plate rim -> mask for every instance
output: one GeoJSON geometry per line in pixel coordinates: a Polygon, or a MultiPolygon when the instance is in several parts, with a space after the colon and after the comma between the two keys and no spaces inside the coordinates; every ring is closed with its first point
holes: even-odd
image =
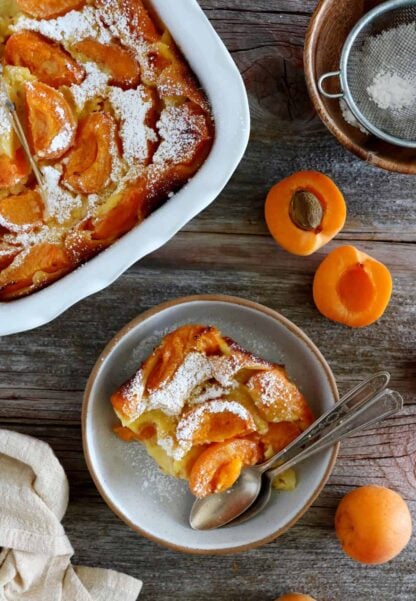
{"type": "Polygon", "coordinates": [[[130,520],[109,498],[103,488],[95,470],[90,454],[86,431],[87,415],[91,397],[91,391],[101,367],[105,360],[115,347],[131,330],[150,318],[169,308],[200,301],[207,302],[218,302],[234,304],[255,310],[277,321],[292,332],[296,336],[314,353],[326,375],[335,400],[339,400],[339,393],[334,375],[328,363],[319,349],[305,333],[291,321],[277,311],[257,302],[234,296],[218,294],[205,294],[181,297],[163,302],[141,313],[130,321],[112,337],[98,357],[88,378],[83,396],[81,420],[83,453],[89,473],[101,497],[114,514],[119,518],[136,533],[170,550],[195,555],[229,555],[250,550],[261,547],[283,535],[299,521],[318,497],[326,485],[335,465],[341,443],[337,443],[334,447],[325,472],[320,481],[306,502],[293,518],[286,524],[267,536],[251,543],[226,548],[212,549],[205,549],[183,546],[172,543],[151,534],[130,520]]]}

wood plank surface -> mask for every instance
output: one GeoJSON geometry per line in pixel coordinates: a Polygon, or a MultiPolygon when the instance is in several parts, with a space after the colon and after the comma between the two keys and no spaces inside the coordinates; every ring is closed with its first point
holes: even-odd
{"type": "Polygon", "coordinates": [[[370,482],[390,486],[402,493],[416,517],[416,209],[414,178],[376,170],[347,153],[328,133],[313,112],[304,83],[302,65],[303,40],[315,0],[201,0],[201,5],[232,53],[244,77],[249,92],[252,115],[252,135],[247,154],[229,185],[216,202],[164,247],[133,267],[110,288],[78,304],[52,323],[32,332],[0,339],[0,426],[37,436],[51,444],[67,471],[71,488],[71,501],[64,523],[76,551],[75,562],[121,570],[144,579],[143,601],[271,601],[287,590],[304,590],[320,601],[414,601],[416,597],[416,539],[393,563],[380,567],[364,567],[352,562],[342,552],[334,536],[333,515],[341,496],[353,487],[370,482]],[[404,395],[406,410],[376,429],[356,436],[342,445],[340,456],[327,488],[301,521],[282,538],[260,549],[227,557],[194,557],[168,551],[131,532],[104,504],[91,481],[82,454],[80,417],[83,389],[97,356],[113,334],[137,314],[165,300],[194,293],[226,293],[249,298],[278,310],[302,328],[318,345],[334,371],[341,392],[376,369],[388,369],[392,374],[392,385],[404,395]],[[263,217],[263,203],[268,188],[279,179],[301,168],[318,169],[333,177],[344,191],[348,204],[348,220],[339,239],[309,258],[297,258],[279,249],[267,234],[263,217]],[[375,326],[353,331],[323,319],[314,307],[311,295],[312,276],[321,259],[342,240],[351,242],[388,264],[394,277],[394,295],[387,313],[375,326]]]}

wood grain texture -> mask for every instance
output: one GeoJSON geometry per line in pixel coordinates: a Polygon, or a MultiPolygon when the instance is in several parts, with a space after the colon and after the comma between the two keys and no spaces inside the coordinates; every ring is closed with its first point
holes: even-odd
{"type": "Polygon", "coordinates": [[[128,572],[145,580],[142,601],[238,601],[271,601],[287,590],[302,590],[323,601],[413,601],[416,597],[416,543],[414,539],[402,555],[388,566],[369,568],[353,563],[343,555],[333,533],[333,516],[338,501],[350,488],[370,482],[391,486],[402,493],[416,516],[416,210],[414,178],[375,170],[347,153],[330,135],[313,113],[305,88],[302,67],[303,38],[315,0],[202,0],[201,4],[233,54],[248,87],[253,120],[251,141],[244,161],[220,198],[162,249],[135,265],[110,288],[80,303],[52,323],[34,331],[0,340],[0,425],[42,438],[51,444],[68,473],[72,497],[64,524],[76,550],[75,562],[108,567],[128,572]],[[140,312],[164,300],[194,293],[225,293],[243,296],[277,309],[302,328],[316,342],[328,360],[343,392],[365,375],[382,368],[392,371],[392,383],[407,400],[404,413],[344,443],[329,485],[300,523],[279,540],[259,550],[228,557],[190,557],[168,551],[134,534],[110,512],[97,493],[87,471],[81,449],[80,414],[84,385],[97,356],[114,333],[140,312]],[[320,169],[333,177],[344,191],[348,205],[348,223],[339,238],[310,258],[296,258],[279,249],[267,234],[263,217],[263,203],[268,188],[277,180],[300,168],[320,169]],[[369,328],[354,331],[327,321],[316,312],[310,295],[313,273],[326,252],[340,243],[349,241],[388,264],[394,276],[394,293],[390,307],[380,322],[369,328]]]}

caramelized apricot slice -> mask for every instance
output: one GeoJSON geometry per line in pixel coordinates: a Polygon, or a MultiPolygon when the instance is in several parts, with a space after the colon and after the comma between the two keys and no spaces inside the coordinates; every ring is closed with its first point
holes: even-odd
{"type": "Polygon", "coordinates": [[[37,33],[29,31],[23,31],[12,34],[5,45],[5,63],[28,68],[34,76],[42,82],[52,87],[57,88],[63,85],[80,84],[83,80],[85,76],[85,69],[80,65],[63,49],[58,45],[50,41],[37,33]]]}
{"type": "Polygon", "coordinates": [[[42,222],[43,212],[43,202],[38,192],[30,190],[17,196],[10,196],[0,200],[0,225],[12,230],[17,226],[18,230],[23,227],[28,228],[31,226],[38,225],[42,222]]]}
{"type": "Polygon", "coordinates": [[[42,243],[35,246],[21,254],[18,261],[16,261],[0,273],[0,299],[5,300],[18,297],[20,292],[29,290],[39,288],[59,277],[71,267],[64,249],[54,244],[46,243],[42,243]]]}
{"type": "Polygon", "coordinates": [[[0,154],[0,188],[10,188],[21,183],[25,182],[31,171],[30,165],[22,148],[16,150],[14,157],[11,157],[5,154],[0,154]]]}
{"type": "Polygon", "coordinates": [[[90,60],[98,64],[102,70],[108,71],[111,75],[110,84],[123,87],[123,88],[136,87],[140,81],[140,67],[132,55],[125,49],[120,46],[113,44],[104,45],[91,38],[88,38],[74,45],[74,50],[82,54],[90,60]]]}
{"type": "Polygon", "coordinates": [[[166,67],[162,72],[157,81],[157,88],[161,98],[170,98],[181,97],[190,100],[205,110],[209,107],[204,93],[198,86],[193,76],[187,67],[179,63],[175,63],[166,67]]]}
{"type": "Polygon", "coordinates": [[[110,242],[130,230],[144,219],[148,214],[147,208],[148,202],[147,186],[144,178],[140,178],[134,185],[128,187],[120,196],[119,200],[115,206],[102,216],[98,217],[94,220],[92,236],[93,240],[104,240],[110,242]]]}
{"type": "Polygon", "coordinates": [[[85,0],[16,0],[17,4],[21,10],[38,19],[53,18],[62,15],[71,10],[77,9],[81,7],[85,4],[85,0]]]}
{"type": "Polygon", "coordinates": [[[183,165],[199,164],[204,160],[212,140],[211,132],[208,126],[206,115],[202,113],[200,108],[190,102],[179,106],[171,106],[163,110],[158,125],[159,133],[162,140],[153,158],[154,164],[185,164],[183,165]]]}
{"type": "Polygon", "coordinates": [[[74,147],[69,156],[69,160],[64,173],[64,180],[69,187],[75,191],[87,194],[101,192],[109,183],[114,157],[117,147],[115,136],[116,125],[113,119],[109,114],[96,112],[89,115],[80,123],[74,147]]]}
{"type": "Polygon", "coordinates": [[[301,434],[302,430],[298,424],[293,422],[284,421],[276,423],[270,423],[269,428],[267,433],[260,438],[266,447],[266,456],[271,456],[287,447],[287,446],[301,434]]]}
{"type": "MultiPolygon", "coordinates": [[[[156,42],[160,37],[155,25],[144,5],[142,0],[114,0],[110,2],[107,0],[96,0],[96,5],[100,10],[102,16],[106,24],[115,28],[120,27],[122,30],[127,29],[130,42],[135,41],[141,43],[143,39],[149,42],[156,42]]],[[[122,42],[128,42],[122,38],[122,42]]]]}
{"type": "Polygon", "coordinates": [[[273,186],[267,197],[265,207],[265,218],[270,232],[278,244],[291,253],[303,256],[310,255],[330,241],[343,228],[346,217],[346,206],[344,198],[340,190],[330,178],[320,172],[310,171],[304,171],[296,173],[273,186]]]}
{"type": "Polygon", "coordinates": [[[178,440],[189,441],[195,445],[216,442],[222,442],[228,439],[238,437],[242,437],[255,431],[256,429],[253,419],[248,411],[240,403],[233,401],[226,401],[214,400],[202,404],[195,407],[185,414],[179,422],[176,432],[176,436],[178,440]]]}
{"type": "Polygon", "coordinates": [[[284,368],[276,365],[273,369],[267,371],[259,372],[248,379],[246,385],[254,401],[260,412],[270,422],[290,421],[299,422],[304,428],[313,421],[313,416],[304,397],[295,384],[290,381],[284,368]]]}
{"type": "Polygon", "coordinates": [[[389,303],[391,297],[393,284],[391,274],[385,265],[368,255],[351,246],[342,246],[332,251],[323,261],[315,274],[313,286],[313,297],[318,310],[325,316],[330,319],[352,327],[364,327],[378,320],[384,313],[389,303]]]}
{"type": "Polygon", "coordinates": [[[224,491],[231,487],[238,478],[243,467],[253,465],[257,463],[261,460],[262,456],[259,445],[256,441],[245,439],[235,439],[225,442],[215,443],[208,447],[196,460],[192,468],[189,481],[190,490],[197,498],[202,498],[210,494],[224,491]]]}
{"type": "Polygon", "coordinates": [[[49,160],[61,158],[73,144],[75,137],[77,122],[70,106],[63,95],[58,91],[41,82],[32,82],[26,84],[25,88],[28,111],[28,120],[31,140],[34,151],[40,158],[49,160]]]}

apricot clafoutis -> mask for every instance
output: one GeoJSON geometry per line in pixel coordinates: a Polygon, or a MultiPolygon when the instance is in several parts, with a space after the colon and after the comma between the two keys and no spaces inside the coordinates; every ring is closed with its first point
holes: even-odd
{"type": "Polygon", "coordinates": [[[0,301],[9,301],[29,294],[53,282],[110,245],[141,222],[185,184],[199,169],[210,152],[214,136],[214,123],[207,98],[171,36],[153,10],[143,0],[117,0],[111,3],[103,0],[16,0],[0,5],[0,55],[2,67],[2,86],[0,90],[0,301]],[[14,103],[33,156],[40,170],[42,186],[38,184],[6,108],[8,98],[14,103]]]}
{"type": "MultiPolygon", "coordinates": [[[[111,401],[119,422],[114,428],[115,433],[125,442],[140,441],[166,474],[188,480],[191,492],[198,498],[226,490],[234,484],[243,468],[263,461],[284,448],[312,423],[313,415],[307,401],[294,383],[290,380],[284,367],[257,357],[220,332],[217,328],[201,325],[185,325],[168,334],[129,380],[113,393],[111,401]]],[[[295,472],[289,471],[274,483],[278,489],[292,490],[296,483],[295,472]]]]}

